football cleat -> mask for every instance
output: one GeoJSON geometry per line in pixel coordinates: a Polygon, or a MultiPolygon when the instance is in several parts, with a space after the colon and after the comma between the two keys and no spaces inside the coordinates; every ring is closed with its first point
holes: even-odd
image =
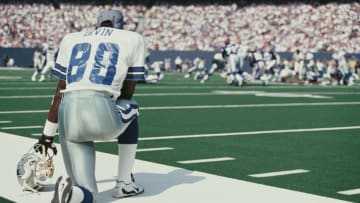
{"type": "Polygon", "coordinates": [[[61,175],[57,180],[55,186],[55,191],[54,196],[51,202],[52,203],[69,203],[72,195],[72,181],[70,177],[64,178],[61,175]]]}
{"type": "Polygon", "coordinates": [[[132,181],[130,183],[126,184],[125,182],[121,181],[116,181],[116,186],[115,186],[113,194],[112,193],[113,198],[122,198],[129,197],[133,196],[138,195],[144,192],[144,188],[142,186],[135,184],[135,181],[132,174],[131,173],[131,177],[132,181]]]}
{"type": "Polygon", "coordinates": [[[45,76],[44,75],[40,75],[42,76],[40,77],[39,82],[41,82],[45,81],[45,76]]]}

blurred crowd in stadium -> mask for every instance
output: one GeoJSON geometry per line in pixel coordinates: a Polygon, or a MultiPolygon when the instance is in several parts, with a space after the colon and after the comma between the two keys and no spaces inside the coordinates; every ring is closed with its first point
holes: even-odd
{"type": "Polygon", "coordinates": [[[123,11],[127,25],[127,29],[136,29],[147,38],[150,48],[162,50],[206,50],[213,51],[219,49],[226,38],[230,37],[230,41],[235,41],[260,48],[265,47],[270,43],[276,44],[278,51],[294,51],[298,49],[311,49],[315,51],[334,51],[342,49],[349,53],[360,53],[360,25],[360,3],[355,1],[351,3],[344,3],[310,4],[292,3],[276,5],[268,4],[257,4],[241,7],[237,4],[220,5],[216,4],[179,5],[160,4],[147,7],[143,4],[122,6],[121,4],[103,5],[63,3],[59,5],[58,9],[51,4],[0,4],[0,9],[2,13],[0,17],[0,42],[3,47],[35,47],[52,37],[57,42],[67,33],[77,30],[89,29],[95,24],[96,14],[105,7],[114,7],[123,11]]]}

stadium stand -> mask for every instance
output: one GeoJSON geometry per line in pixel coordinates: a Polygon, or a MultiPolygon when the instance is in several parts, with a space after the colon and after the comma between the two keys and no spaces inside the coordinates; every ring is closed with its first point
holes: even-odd
{"type": "Polygon", "coordinates": [[[248,1],[241,1],[237,4],[220,4],[216,1],[204,1],[200,4],[189,4],[186,0],[182,4],[157,1],[140,4],[136,1],[129,1],[133,4],[121,3],[109,3],[113,1],[101,1],[102,5],[94,1],[85,4],[81,1],[54,1],[50,2],[32,1],[22,1],[18,3],[2,1],[0,8],[2,12],[0,19],[0,41],[1,47],[34,47],[39,46],[51,38],[58,42],[67,33],[78,30],[91,29],[90,25],[95,25],[95,17],[100,9],[114,7],[124,11],[127,28],[131,30],[137,29],[145,35],[149,42],[150,48],[162,50],[194,50],[211,51],[218,50],[226,38],[239,43],[247,43],[250,47],[254,46],[261,48],[271,43],[277,44],[277,51],[281,52],[299,49],[311,49],[315,51],[334,51],[341,48],[348,53],[360,53],[360,47],[355,45],[360,44],[360,19],[359,15],[360,3],[356,1],[351,2],[337,1],[324,2],[314,1],[310,3],[272,1],[277,4],[268,3],[264,4],[252,4],[248,1]]]}

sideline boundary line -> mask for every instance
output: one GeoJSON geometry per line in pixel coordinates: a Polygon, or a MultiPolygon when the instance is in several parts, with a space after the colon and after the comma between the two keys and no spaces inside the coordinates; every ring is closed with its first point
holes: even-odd
{"type": "MultiPolygon", "coordinates": [[[[226,203],[249,202],[255,203],[270,202],[277,202],[336,203],[347,202],[342,200],[275,187],[234,179],[219,176],[201,172],[187,170],[171,166],[139,160],[135,161],[134,172],[137,182],[145,187],[145,193],[133,198],[115,199],[111,198],[111,190],[114,186],[116,171],[116,164],[118,159],[117,155],[97,152],[97,167],[96,174],[99,191],[98,202],[129,203],[156,203],[181,202],[198,202],[217,203],[223,201],[226,196],[226,203]],[[219,185],[226,185],[226,187],[219,187],[219,185]]],[[[42,203],[49,202],[52,197],[54,188],[54,182],[59,175],[65,174],[65,170],[62,160],[62,152],[58,150],[58,155],[54,158],[55,172],[52,184],[51,183],[45,191],[39,193],[23,192],[15,177],[17,163],[22,155],[26,152],[31,145],[35,143],[35,139],[28,138],[7,133],[0,132],[2,140],[0,143],[0,153],[9,155],[2,167],[1,180],[8,185],[0,190],[0,196],[15,202],[26,203],[42,203]],[[17,147],[13,147],[15,143],[17,147]]],[[[61,149],[59,145],[56,146],[61,149]]]]}

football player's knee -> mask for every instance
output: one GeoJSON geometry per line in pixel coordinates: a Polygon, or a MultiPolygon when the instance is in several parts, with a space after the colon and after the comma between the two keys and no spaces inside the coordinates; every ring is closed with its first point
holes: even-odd
{"type": "Polygon", "coordinates": [[[131,122],[127,128],[118,138],[118,143],[121,144],[137,144],[139,135],[138,119],[136,116],[131,122]]]}

